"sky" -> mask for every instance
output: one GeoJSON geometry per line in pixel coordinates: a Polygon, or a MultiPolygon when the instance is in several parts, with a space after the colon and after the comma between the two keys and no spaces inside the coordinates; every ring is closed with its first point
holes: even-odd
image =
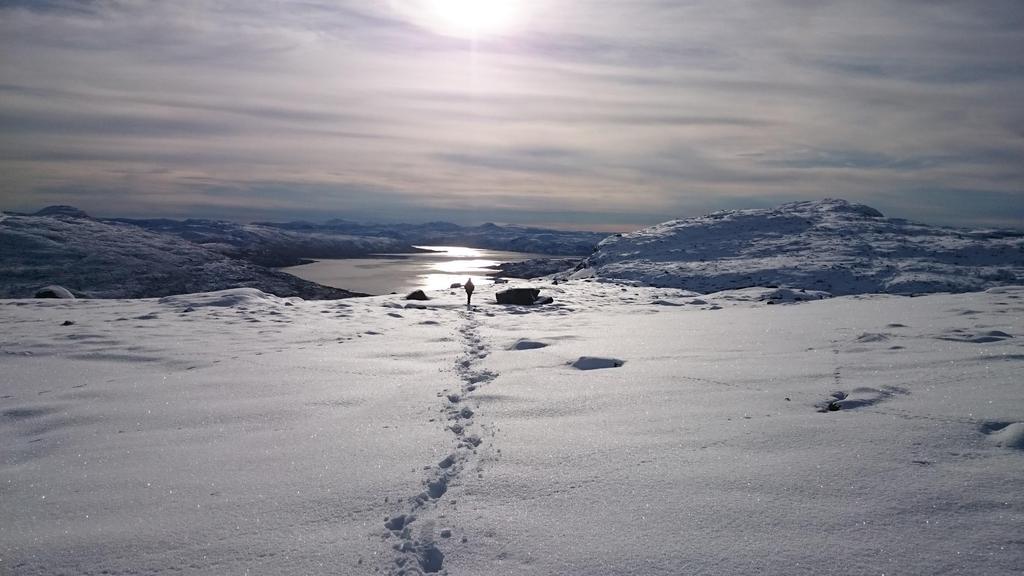
{"type": "Polygon", "coordinates": [[[865,203],[890,215],[943,225],[1024,227],[1024,4],[1017,0],[676,0],[273,0],[0,0],[0,209],[30,211],[52,204],[71,204],[99,216],[211,217],[242,221],[344,218],[380,221],[510,222],[558,227],[618,231],[721,209],[766,207],[789,201],[830,197],[865,203]]]}

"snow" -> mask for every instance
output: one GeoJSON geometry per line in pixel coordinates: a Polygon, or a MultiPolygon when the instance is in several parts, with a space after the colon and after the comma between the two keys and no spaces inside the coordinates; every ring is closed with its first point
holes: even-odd
{"type": "Polygon", "coordinates": [[[864,294],[825,299],[794,288],[755,287],[707,294],[610,282],[578,281],[557,284],[516,281],[511,286],[536,287],[555,302],[536,307],[496,305],[493,287],[479,287],[469,311],[460,290],[435,291],[426,302],[408,303],[399,295],[322,302],[276,297],[251,288],[141,300],[0,300],[0,574],[376,574],[522,575],[816,574],[1019,574],[1024,558],[1019,532],[1024,515],[1024,404],[1019,381],[1024,359],[1024,286],[915,297],[864,294]]]}
{"type": "Polygon", "coordinates": [[[609,237],[572,273],[558,276],[632,282],[647,285],[683,288],[703,293],[750,286],[770,286],[814,290],[835,294],[965,292],[982,290],[995,285],[1012,285],[1024,282],[1024,231],[1002,230],[973,230],[939,227],[886,218],[874,208],[841,200],[828,200],[789,203],[775,208],[724,211],[697,218],[672,221],[631,233],[609,237]]]}

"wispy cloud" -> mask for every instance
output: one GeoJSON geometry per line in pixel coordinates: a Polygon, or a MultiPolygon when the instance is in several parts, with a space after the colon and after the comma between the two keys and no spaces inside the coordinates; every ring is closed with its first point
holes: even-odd
{"type": "Polygon", "coordinates": [[[911,218],[922,201],[935,221],[1003,224],[1024,201],[1024,64],[1024,8],[1017,0],[809,2],[798,0],[670,2],[666,1],[522,0],[517,25],[504,34],[468,39],[437,33],[421,0],[378,2],[299,0],[263,3],[222,0],[186,4],[148,0],[0,1],[0,207],[30,209],[51,202],[72,203],[100,213],[198,214],[237,218],[315,215],[408,219],[515,220],[629,227],[718,208],[839,195],[911,218]]]}

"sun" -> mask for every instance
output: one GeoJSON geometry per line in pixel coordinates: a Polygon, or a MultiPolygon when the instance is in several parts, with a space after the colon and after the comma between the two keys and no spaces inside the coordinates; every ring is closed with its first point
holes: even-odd
{"type": "Polygon", "coordinates": [[[517,6],[521,3],[514,0],[427,0],[435,29],[445,35],[474,38],[505,33],[509,31],[515,26],[520,15],[517,6]]]}

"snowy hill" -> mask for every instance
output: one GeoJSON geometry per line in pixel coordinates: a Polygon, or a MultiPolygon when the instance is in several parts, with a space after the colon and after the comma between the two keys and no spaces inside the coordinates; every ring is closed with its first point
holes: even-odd
{"type": "Polygon", "coordinates": [[[58,206],[42,215],[29,216],[8,214],[0,222],[0,297],[30,297],[41,287],[51,284],[61,285],[83,296],[98,298],[133,298],[218,290],[237,287],[250,287],[281,296],[297,296],[314,299],[351,297],[352,293],[311,283],[287,274],[267,269],[170,235],[157,234],[126,223],[94,220],[77,210],[58,206]]]}
{"type": "Polygon", "coordinates": [[[143,220],[118,218],[107,221],[130,224],[158,233],[172,235],[234,258],[239,258],[262,266],[283,267],[302,263],[303,259],[332,258],[352,258],[378,253],[410,252],[414,250],[409,243],[400,238],[342,233],[321,229],[296,229],[270,224],[242,224],[226,221],[191,219],[181,221],[168,219],[153,219],[143,220]]]}
{"type": "Polygon", "coordinates": [[[609,237],[583,262],[571,277],[637,282],[648,285],[683,288],[703,293],[750,286],[778,286],[826,291],[834,294],[964,292],[1024,282],[1024,231],[953,229],[887,218],[871,207],[839,200],[788,203],[773,209],[732,210],[713,213],[702,217],[671,221],[632,233],[609,237]]]}
{"type": "Polygon", "coordinates": [[[764,306],[759,289],[700,296],[677,290],[582,281],[534,285],[556,301],[541,307],[497,306],[491,286],[480,286],[469,311],[460,292],[439,290],[422,303],[391,296],[315,302],[279,298],[251,289],[137,300],[0,300],[0,573],[24,576],[60,574],[230,574],[519,576],[819,575],[1019,574],[1024,558],[1020,529],[1024,511],[1024,401],[1019,380],[1024,366],[1024,287],[925,296],[857,295],[784,306],[764,306]]]}

